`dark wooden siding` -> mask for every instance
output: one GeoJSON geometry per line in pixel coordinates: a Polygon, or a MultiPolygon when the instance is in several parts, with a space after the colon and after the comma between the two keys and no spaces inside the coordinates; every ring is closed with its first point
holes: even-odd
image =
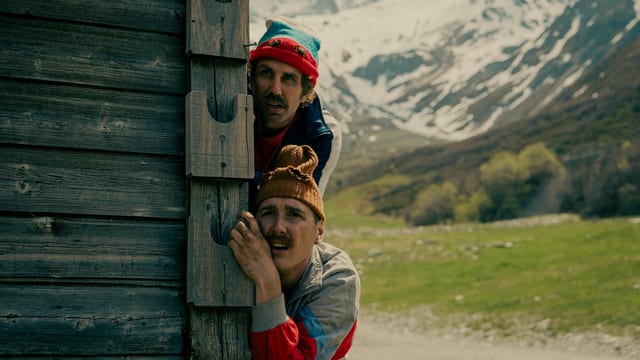
{"type": "Polygon", "coordinates": [[[185,81],[185,0],[86,0],[0,1],[0,356],[29,358],[76,357],[111,359],[127,355],[132,359],[174,359],[186,357],[187,315],[185,292],[185,218],[184,111],[185,81]]]}

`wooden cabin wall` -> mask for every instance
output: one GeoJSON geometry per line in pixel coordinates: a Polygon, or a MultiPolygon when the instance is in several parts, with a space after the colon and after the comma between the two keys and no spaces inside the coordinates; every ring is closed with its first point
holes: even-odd
{"type": "Polygon", "coordinates": [[[165,359],[184,358],[188,339],[185,288],[185,207],[184,122],[185,70],[185,0],[31,0],[0,1],[0,357],[47,358],[94,358],[165,359]]]}

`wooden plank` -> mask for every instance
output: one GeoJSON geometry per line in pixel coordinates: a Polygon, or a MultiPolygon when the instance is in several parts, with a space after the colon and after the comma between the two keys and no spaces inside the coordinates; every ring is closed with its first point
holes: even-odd
{"type": "Polygon", "coordinates": [[[182,155],[184,151],[184,96],[149,94],[96,88],[4,79],[0,84],[0,108],[2,112],[0,119],[0,143],[88,149],[170,155],[182,155]]]}
{"type": "Polygon", "coordinates": [[[133,154],[72,151],[40,148],[22,148],[2,147],[0,162],[0,210],[30,213],[47,213],[117,216],[149,217],[175,219],[185,219],[185,182],[183,174],[184,164],[181,158],[157,157],[133,154]]]}
{"type": "Polygon", "coordinates": [[[98,0],[14,0],[0,2],[0,12],[33,16],[50,19],[67,20],[77,22],[82,22],[167,33],[184,34],[185,30],[185,5],[184,0],[112,0],[108,1],[98,0]]]}
{"type": "MultiPolygon", "coordinates": [[[[213,181],[207,179],[191,178],[188,198],[191,230],[188,226],[188,243],[194,256],[205,250],[208,255],[196,258],[188,254],[190,263],[187,274],[188,288],[189,301],[202,306],[237,306],[250,306],[254,303],[253,285],[239,268],[229,249],[225,246],[215,246],[215,243],[224,245],[237,214],[241,210],[246,210],[248,206],[248,186],[247,182],[225,181],[213,181]],[[226,283],[238,283],[223,299],[219,287],[226,283]],[[201,224],[209,224],[209,233],[205,230],[201,224]],[[224,260],[225,266],[221,266],[224,260]]],[[[246,68],[236,63],[216,59],[190,58],[190,88],[192,92],[208,93],[206,107],[209,115],[223,123],[230,122],[235,111],[234,102],[236,95],[246,92],[246,68]]],[[[238,155],[247,150],[251,161],[245,164],[252,166],[247,170],[253,175],[252,155],[253,151],[253,135],[251,130],[248,135],[248,148],[237,150],[238,155]]],[[[189,147],[193,136],[187,133],[185,146],[189,147]]],[[[203,334],[211,331],[205,328],[203,334]]]]}
{"type": "MultiPolygon", "coordinates": [[[[238,210],[248,208],[248,182],[216,181],[209,177],[192,177],[188,178],[188,252],[187,291],[192,301],[190,308],[190,354],[192,359],[252,359],[247,337],[249,332],[250,306],[244,306],[254,302],[253,285],[237,266],[235,259],[224,243],[238,210]],[[212,304],[217,306],[197,306],[200,304],[212,304]],[[235,267],[229,268],[232,263],[235,267]]],[[[247,87],[246,62],[248,55],[248,0],[232,1],[217,1],[187,0],[187,17],[188,91],[203,91],[207,100],[198,102],[207,109],[190,110],[185,116],[208,113],[208,117],[222,123],[232,122],[237,105],[234,100],[238,94],[246,94],[247,87]]],[[[186,134],[185,148],[189,148],[192,135],[186,134]]]]}
{"type": "Polygon", "coordinates": [[[198,169],[187,169],[187,174],[199,176],[238,178],[250,179],[254,177],[253,152],[253,124],[252,120],[253,104],[250,96],[243,95],[246,91],[246,68],[236,63],[220,60],[197,58],[192,58],[189,63],[189,74],[190,94],[185,101],[186,132],[191,131],[186,136],[188,140],[187,164],[193,164],[198,162],[189,158],[195,153],[208,153],[214,157],[209,159],[211,164],[203,160],[203,165],[196,165],[198,169]],[[214,136],[201,137],[211,132],[214,136]],[[224,172],[222,167],[217,164],[225,163],[224,172]],[[225,139],[224,147],[222,143],[221,136],[225,139]]]}
{"type": "Polygon", "coordinates": [[[249,0],[226,1],[192,0],[187,2],[187,27],[186,48],[187,52],[196,55],[205,55],[237,60],[243,62],[248,59],[249,29],[248,25],[249,11],[249,0]]]}
{"type": "Polygon", "coordinates": [[[248,187],[246,182],[221,182],[197,179],[192,179],[191,184],[190,196],[192,213],[188,221],[188,252],[189,265],[187,273],[187,301],[197,306],[238,307],[254,305],[254,287],[252,281],[243,273],[230,249],[226,244],[229,233],[234,223],[235,215],[240,211],[239,206],[248,196],[248,187]]]}
{"type": "Polygon", "coordinates": [[[204,91],[207,95],[207,104],[211,116],[219,121],[224,123],[232,121],[235,112],[234,101],[237,94],[247,94],[247,70],[245,65],[217,59],[212,59],[195,57],[190,59],[189,64],[188,83],[189,81],[189,91],[204,91]]]}
{"type": "Polygon", "coordinates": [[[48,278],[57,279],[126,280],[184,281],[185,257],[185,227],[183,222],[138,221],[114,219],[68,218],[52,216],[18,217],[0,217],[0,278],[16,279],[48,278]]]}
{"type": "Polygon", "coordinates": [[[26,286],[22,285],[0,284],[0,351],[4,355],[48,355],[69,356],[80,355],[179,354],[184,353],[183,330],[186,324],[185,315],[184,294],[174,289],[122,287],[85,287],[42,285],[26,286]]]}
{"type": "Polygon", "coordinates": [[[200,336],[191,337],[191,349],[195,349],[191,354],[191,360],[203,360],[214,359],[237,360],[252,359],[252,355],[250,349],[248,341],[247,328],[245,325],[250,323],[250,312],[243,308],[220,308],[197,307],[189,309],[191,322],[190,320],[191,334],[196,333],[200,336]],[[218,357],[210,357],[209,354],[218,354],[218,357]],[[207,332],[202,330],[207,328],[207,332]]]}
{"type": "Polygon", "coordinates": [[[0,76],[12,78],[31,79],[160,93],[177,94],[184,94],[184,46],[182,37],[156,33],[148,33],[117,28],[98,27],[77,23],[68,23],[32,18],[0,15],[0,76]]]}
{"type": "Polygon", "coordinates": [[[186,151],[186,174],[190,176],[216,178],[252,179],[254,175],[253,154],[253,125],[252,121],[253,113],[251,96],[239,94],[234,98],[234,114],[229,122],[222,122],[213,118],[210,113],[205,92],[195,90],[186,95],[186,135],[189,141],[186,151]]]}

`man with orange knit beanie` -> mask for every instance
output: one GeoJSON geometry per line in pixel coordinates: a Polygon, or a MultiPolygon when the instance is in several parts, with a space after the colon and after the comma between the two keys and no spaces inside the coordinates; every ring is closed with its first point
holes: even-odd
{"type": "Polygon", "coordinates": [[[237,222],[231,232],[228,244],[244,272],[254,281],[256,288],[256,304],[252,309],[252,323],[250,337],[250,344],[254,359],[343,359],[350,349],[357,322],[360,288],[359,277],[349,257],[344,251],[323,242],[325,217],[321,193],[312,175],[319,160],[310,146],[287,145],[283,148],[276,159],[274,170],[264,174],[256,199],[257,210],[255,216],[248,212],[241,212],[237,222]]]}

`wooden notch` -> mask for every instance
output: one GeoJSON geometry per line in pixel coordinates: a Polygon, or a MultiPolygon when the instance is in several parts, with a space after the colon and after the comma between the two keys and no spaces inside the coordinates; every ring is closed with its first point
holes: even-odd
{"type": "Polygon", "coordinates": [[[191,91],[186,97],[185,103],[186,109],[186,158],[186,175],[194,177],[244,179],[252,179],[254,175],[253,152],[253,144],[252,99],[250,95],[239,94],[234,97],[234,107],[235,111],[229,122],[217,121],[212,117],[208,107],[206,93],[202,91],[191,91]]]}

